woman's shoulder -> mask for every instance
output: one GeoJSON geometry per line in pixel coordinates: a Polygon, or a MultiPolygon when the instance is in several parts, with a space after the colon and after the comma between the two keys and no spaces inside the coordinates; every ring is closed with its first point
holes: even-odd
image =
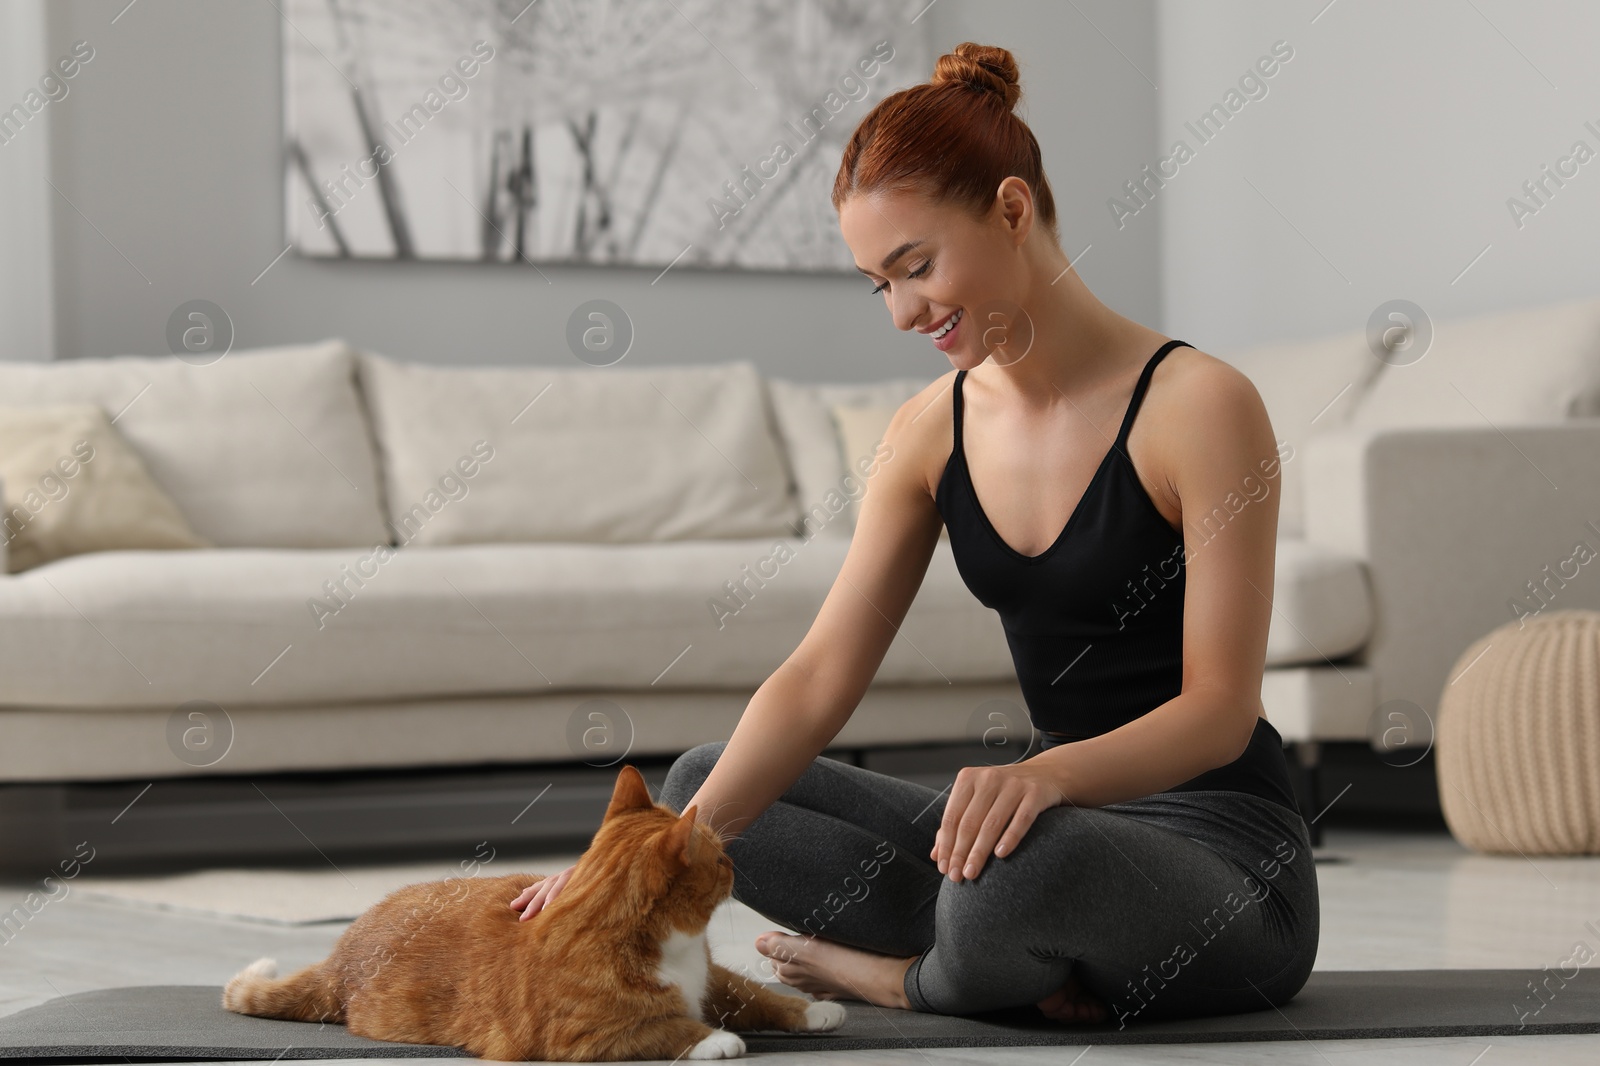
{"type": "Polygon", "coordinates": [[[937,486],[954,445],[953,422],[953,392],[958,370],[952,369],[940,375],[900,405],[891,420],[884,439],[898,455],[911,460],[905,467],[914,471],[931,498],[936,494],[937,486]]]}
{"type": "Polygon", "coordinates": [[[1143,456],[1174,511],[1180,508],[1179,482],[1195,480],[1195,472],[1214,467],[1232,467],[1237,456],[1273,449],[1273,429],[1263,401],[1248,376],[1224,360],[1186,345],[1175,348],[1154,368],[1129,447],[1143,456]]]}
{"type": "Polygon", "coordinates": [[[1179,427],[1197,416],[1204,420],[1226,422],[1261,406],[1259,394],[1248,376],[1228,362],[1185,343],[1173,348],[1154,369],[1143,403],[1161,412],[1151,422],[1179,427]]]}

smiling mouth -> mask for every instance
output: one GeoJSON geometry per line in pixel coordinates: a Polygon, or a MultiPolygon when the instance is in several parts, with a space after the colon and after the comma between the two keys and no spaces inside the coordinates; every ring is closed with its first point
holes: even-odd
{"type": "Polygon", "coordinates": [[[954,328],[963,316],[964,311],[959,309],[938,329],[933,331],[929,334],[932,339],[938,340],[954,328]]]}

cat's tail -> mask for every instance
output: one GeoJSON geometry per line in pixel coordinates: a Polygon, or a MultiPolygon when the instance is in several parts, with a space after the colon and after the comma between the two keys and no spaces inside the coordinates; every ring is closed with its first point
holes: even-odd
{"type": "Polygon", "coordinates": [[[293,1020],[339,1023],[344,1022],[344,1005],[337,995],[334,983],[323,973],[321,964],[311,966],[287,977],[278,978],[276,959],[262,958],[249,965],[230,980],[223,990],[222,1005],[225,1009],[247,1015],[293,1020]]]}

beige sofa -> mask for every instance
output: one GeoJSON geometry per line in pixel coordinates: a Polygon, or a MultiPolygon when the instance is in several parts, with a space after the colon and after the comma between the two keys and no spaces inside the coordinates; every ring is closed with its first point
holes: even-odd
{"type": "MultiPolygon", "coordinates": [[[[860,485],[842,455],[833,406],[891,409],[924,383],[909,379],[849,387],[762,378],[748,362],[662,368],[453,368],[404,364],[334,342],[232,354],[209,366],[149,358],[0,365],[0,392],[13,404],[100,403],[212,549],[78,554],[0,580],[0,782],[84,782],[284,771],[559,761],[610,766],[625,755],[671,754],[729,734],[751,693],[801,640],[843,560],[860,485]]],[[[1600,515],[1600,303],[1589,301],[1441,326],[1427,359],[1376,375],[1362,334],[1222,354],[1255,379],[1285,445],[1281,530],[1263,702],[1281,733],[1313,757],[1317,740],[1368,739],[1379,703],[1402,698],[1429,713],[1452,660],[1587,535],[1583,523],[1600,515]]],[[[941,539],[921,590],[870,691],[835,745],[864,748],[978,739],[993,709],[1022,706],[1000,622],[966,590],[941,539]]],[[[1562,606],[1600,605],[1600,579],[1585,571],[1557,593],[1562,606]]],[[[1243,483],[1240,497],[1204,520],[1216,536],[1256,489],[1243,483]]]]}
{"type": "MultiPolygon", "coordinates": [[[[98,402],[212,548],[188,551],[122,551],[75,555],[0,579],[0,781],[74,781],[552,760],[609,764],[627,754],[673,753],[730,732],[751,693],[802,639],[849,545],[847,502],[862,489],[845,471],[828,413],[809,390],[767,385],[748,362],[662,369],[441,368],[404,365],[336,342],[240,353],[203,367],[164,357],[0,365],[0,391],[18,404],[98,402]],[[791,463],[808,479],[830,467],[829,484],[795,493],[791,463]]],[[[840,745],[900,744],[962,736],[975,709],[994,698],[1020,702],[1001,630],[964,589],[943,545],[924,589],[840,745]]],[[[899,403],[920,385],[911,381],[830,392],[830,397],[899,403]]]]}

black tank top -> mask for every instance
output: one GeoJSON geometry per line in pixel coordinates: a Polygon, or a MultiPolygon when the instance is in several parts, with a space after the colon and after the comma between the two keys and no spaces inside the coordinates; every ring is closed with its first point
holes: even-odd
{"type": "MultiPolygon", "coordinates": [[[[1004,541],[991,524],[973,489],[963,445],[963,384],[967,371],[958,371],[953,385],[954,444],[935,494],[958,570],[973,595],[1000,615],[1032,723],[1045,734],[1044,748],[1105,733],[1144,714],[1181,693],[1185,561],[1184,541],[1157,509],[1139,479],[1126,450],[1129,431],[1157,364],[1174,348],[1187,343],[1171,339],[1144,366],[1117,434],[1077,507],[1054,542],[1036,556],[1021,554],[1004,541]]],[[[1259,718],[1243,756],[1174,787],[1171,791],[1222,789],[1251,793],[1298,811],[1279,734],[1265,718],[1259,718]]]]}

